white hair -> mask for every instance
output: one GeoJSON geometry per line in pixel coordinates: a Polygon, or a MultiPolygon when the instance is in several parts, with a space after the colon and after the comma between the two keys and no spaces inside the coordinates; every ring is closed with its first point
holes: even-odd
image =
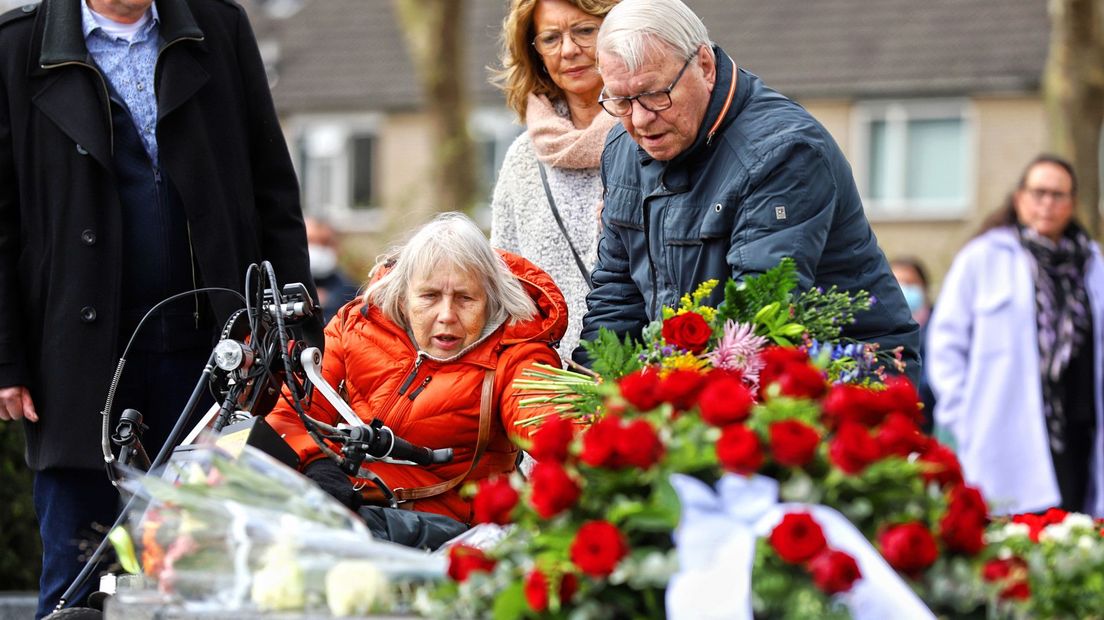
{"type": "Polygon", "coordinates": [[[620,58],[630,72],[635,71],[641,66],[650,47],[658,43],[667,46],[683,59],[690,58],[703,44],[712,56],[712,44],[705,26],[699,17],[680,0],[624,0],[609,11],[602,24],[597,39],[598,55],[609,54],[620,58]]]}
{"type": "Polygon", "coordinates": [[[414,279],[426,276],[443,265],[451,265],[472,275],[482,283],[487,299],[486,324],[496,326],[507,320],[514,322],[530,319],[537,311],[535,304],[501,256],[493,250],[484,234],[466,215],[456,212],[447,212],[436,216],[433,220],[417,229],[404,245],[394,248],[379,259],[373,273],[381,267],[390,267],[389,271],[368,287],[365,293],[366,300],[379,308],[389,318],[404,327],[409,327],[405,314],[405,298],[409,284],[414,279]]]}

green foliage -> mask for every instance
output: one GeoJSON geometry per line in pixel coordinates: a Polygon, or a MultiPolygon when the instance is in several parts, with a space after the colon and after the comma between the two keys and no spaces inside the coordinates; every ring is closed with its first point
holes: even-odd
{"type": "Polygon", "coordinates": [[[853,323],[856,312],[868,310],[872,304],[868,291],[860,290],[854,293],[841,292],[834,285],[827,290],[811,289],[802,293],[794,304],[794,318],[800,321],[811,338],[820,342],[829,342],[839,340],[843,326],[853,323]]]}
{"type": "Polygon", "coordinates": [[[643,350],[643,346],[627,334],[622,342],[614,332],[605,328],[600,328],[598,336],[594,341],[582,341],[581,344],[590,356],[592,370],[610,382],[641,368],[640,354],[643,350]]]}
{"type": "Polygon", "coordinates": [[[730,319],[737,322],[748,323],[764,308],[774,303],[784,306],[789,304],[792,290],[797,287],[796,263],[792,258],[786,257],[779,264],[760,275],[748,277],[740,283],[730,280],[725,284],[725,300],[717,308],[720,320],[730,319]]]}
{"type": "Polygon", "coordinates": [[[32,590],[37,588],[37,580],[41,565],[41,547],[32,500],[32,474],[25,464],[23,432],[21,423],[0,423],[0,481],[0,538],[0,590],[32,590]]]}

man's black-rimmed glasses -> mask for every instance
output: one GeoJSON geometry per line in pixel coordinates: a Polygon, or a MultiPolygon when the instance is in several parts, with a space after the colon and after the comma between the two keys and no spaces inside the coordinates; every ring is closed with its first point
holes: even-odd
{"type": "Polygon", "coordinates": [[[622,117],[629,116],[632,112],[632,104],[635,99],[644,109],[653,112],[659,112],[672,107],[672,100],[670,94],[676,86],[691,62],[697,56],[697,52],[690,55],[670,85],[663,89],[638,94],[633,96],[617,97],[603,97],[599,99],[599,103],[606,112],[616,117],[622,117]]]}

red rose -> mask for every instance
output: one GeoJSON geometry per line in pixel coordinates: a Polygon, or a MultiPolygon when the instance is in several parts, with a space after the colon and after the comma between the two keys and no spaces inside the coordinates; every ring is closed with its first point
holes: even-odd
{"type": "Polygon", "coordinates": [[[751,393],[741,379],[731,376],[711,374],[705,386],[699,394],[698,403],[700,413],[702,418],[706,423],[720,427],[745,421],[749,417],[754,401],[751,393]]]}
{"type": "Polygon", "coordinates": [[[795,420],[786,420],[772,423],[769,428],[770,447],[774,460],[781,465],[792,467],[802,467],[812,460],[820,443],[820,435],[814,428],[802,422],[795,420]]]}
{"type": "Polygon", "coordinates": [[[492,523],[503,525],[511,523],[510,514],[518,502],[519,494],[511,485],[507,477],[495,477],[482,480],[479,483],[477,493],[473,500],[474,523],[492,523]]]}
{"type": "Polygon", "coordinates": [[[677,370],[667,375],[660,383],[658,390],[663,401],[671,403],[675,411],[685,411],[693,407],[698,398],[699,393],[705,384],[705,376],[695,371],[683,370],[677,370]]]}
{"type": "Polygon", "coordinates": [[[952,488],[948,495],[948,508],[949,512],[965,513],[984,524],[988,520],[988,508],[982,495],[978,489],[961,484],[952,488]]]}
{"type": "Polygon", "coordinates": [[[791,364],[785,367],[775,381],[779,386],[781,395],[788,396],[793,398],[816,399],[825,394],[828,388],[825,378],[821,371],[807,363],[802,364],[791,364]]]}
{"type": "Polygon", "coordinates": [[[765,391],[767,387],[778,379],[791,364],[804,365],[808,364],[809,358],[805,351],[791,347],[770,346],[760,352],[759,356],[763,365],[759,373],[761,392],[765,391]]]}
{"type": "Polygon", "coordinates": [[[881,458],[880,448],[864,427],[852,422],[846,422],[841,425],[829,446],[829,458],[838,468],[849,474],[859,474],[868,466],[881,458]]]}
{"type": "Polygon", "coordinates": [[[961,467],[953,451],[943,445],[933,441],[929,443],[928,448],[920,457],[920,461],[925,467],[923,474],[926,483],[937,482],[943,487],[957,485],[963,482],[961,467]]]}
{"type": "Polygon", "coordinates": [[[489,558],[479,549],[463,544],[456,544],[449,548],[448,555],[449,561],[448,574],[451,579],[458,582],[466,581],[471,573],[479,571],[490,572],[495,567],[495,561],[489,558]]]}
{"type": "Polygon", "coordinates": [[[983,579],[988,582],[997,582],[1006,580],[1010,578],[1015,579],[1021,579],[1025,577],[1027,568],[1026,563],[1018,557],[1014,556],[1006,559],[994,559],[987,562],[984,566],[982,572],[983,579]]]}
{"type": "Polygon", "coordinates": [[[854,558],[845,552],[832,549],[827,549],[810,561],[808,569],[812,576],[815,585],[827,594],[832,595],[850,590],[854,583],[863,576],[854,558]]]}
{"type": "Polygon", "coordinates": [[[547,460],[563,463],[567,460],[569,445],[574,436],[574,425],[571,421],[558,417],[554,417],[539,427],[531,437],[532,442],[528,451],[531,456],[538,461],[547,460]]]}
{"type": "Polygon", "coordinates": [[[606,577],[612,572],[620,560],[628,554],[629,549],[623,535],[617,527],[606,521],[589,521],[579,528],[573,541],[570,546],[570,556],[573,563],[584,573],[597,578],[606,577]]]}
{"type": "Polygon", "coordinates": [[[619,466],[617,451],[617,439],[621,432],[621,421],[619,417],[612,415],[608,415],[593,423],[582,435],[582,449],[579,459],[592,467],[614,468],[619,466]]]}
{"type": "Polygon", "coordinates": [[[769,536],[769,543],[782,560],[791,564],[799,564],[810,560],[826,548],[826,540],[819,524],[807,513],[794,512],[785,514],[780,522],[774,527],[769,536]]]}
{"type": "Polygon", "coordinates": [[[886,412],[882,407],[874,390],[853,385],[844,384],[834,386],[829,390],[822,403],[824,422],[830,428],[834,428],[846,422],[857,423],[865,426],[872,427],[882,422],[886,412]]]}
{"type": "Polygon", "coordinates": [[[524,584],[524,594],[529,607],[535,612],[540,613],[547,610],[549,597],[547,580],[544,574],[539,569],[535,569],[527,575],[524,584]]]}
{"type": "MultiPolygon", "coordinates": [[[[531,609],[538,613],[546,611],[549,605],[549,594],[550,590],[547,576],[539,569],[535,569],[526,576],[524,587],[524,594],[531,609]]],[[[561,604],[568,602],[577,590],[578,582],[577,577],[572,573],[568,573],[562,576],[559,586],[559,600],[561,604]]]]}
{"type": "Polygon", "coordinates": [[[763,463],[764,457],[757,434],[740,424],[734,424],[723,428],[721,436],[717,441],[715,447],[718,459],[722,467],[728,471],[744,475],[749,475],[756,472],[763,463]]]}
{"type": "Polygon", "coordinates": [[[911,419],[902,413],[893,412],[888,415],[877,431],[876,440],[880,447],[883,454],[907,457],[912,453],[924,450],[929,439],[922,434],[920,430],[911,419]]]}
{"type": "Polygon", "coordinates": [[[1042,515],[1043,521],[1046,525],[1058,524],[1063,522],[1069,514],[1067,511],[1057,508],[1050,508],[1042,515]]]}
{"type": "Polygon", "coordinates": [[[664,446],[654,428],[649,422],[638,418],[622,428],[616,440],[617,444],[616,450],[621,464],[645,469],[649,468],[662,458],[664,451],[664,446]]]}
{"type": "Polygon", "coordinates": [[[949,510],[940,521],[940,538],[948,550],[959,552],[972,556],[980,552],[985,546],[984,538],[985,524],[984,520],[978,520],[976,516],[968,512],[949,510]]]}
{"type": "Polygon", "coordinates": [[[531,494],[530,501],[533,507],[541,517],[547,519],[574,505],[580,494],[580,489],[577,483],[571,478],[560,464],[548,461],[543,461],[535,464],[530,476],[531,494]]]}
{"type": "Polygon", "coordinates": [[[877,393],[877,399],[882,409],[888,412],[895,412],[903,414],[916,424],[922,422],[924,417],[921,411],[920,398],[915,387],[907,377],[898,375],[888,377],[885,382],[885,389],[877,393]]]}
{"type": "Polygon", "coordinates": [[[1006,600],[1019,600],[1021,601],[1030,599],[1030,587],[1027,581],[1019,581],[1007,587],[1000,594],[1000,598],[1006,600]]]}
{"type": "Polygon", "coordinates": [[[649,369],[644,369],[626,375],[619,380],[618,384],[622,397],[637,409],[643,412],[649,411],[659,406],[662,401],[659,391],[659,374],[649,369]]]}
{"type": "Polygon", "coordinates": [[[704,350],[709,340],[712,336],[712,330],[703,317],[695,312],[687,312],[664,320],[662,327],[662,335],[666,343],[696,354],[704,350]]]}
{"type": "Polygon", "coordinates": [[[883,532],[879,538],[882,555],[891,566],[898,571],[914,577],[932,565],[938,557],[938,550],[933,536],[923,524],[918,522],[909,522],[890,527],[883,532]]]}
{"type": "Polygon", "coordinates": [[[1039,537],[1042,530],[1047,524],[1040,515],[1030,514],[1013,515],[1012,522],[1019,523],[1027,525],[1029,529],[1029,539],[1033,542],[1039,542],[1039,537]]]}

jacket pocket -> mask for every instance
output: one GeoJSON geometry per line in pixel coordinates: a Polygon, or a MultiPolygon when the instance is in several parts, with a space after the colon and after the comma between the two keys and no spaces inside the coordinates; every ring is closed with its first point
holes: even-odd
{"type": "Polygon", "coordinates": [[[603,218],[608,220],[612,225],[643,231],[644,227],[642,201],[640,189],[618,186],[609,186],[605,193],[603,209],[603,218]]]}
{"type": "Polygon", "coordinates": [[[670,209],[664,225],[666,244],[670,246],[701,245],[718,240],[729,240],[732,231],[734,207],[721,201],[714,201],[704,205],[684,205],[670,209]]]}

